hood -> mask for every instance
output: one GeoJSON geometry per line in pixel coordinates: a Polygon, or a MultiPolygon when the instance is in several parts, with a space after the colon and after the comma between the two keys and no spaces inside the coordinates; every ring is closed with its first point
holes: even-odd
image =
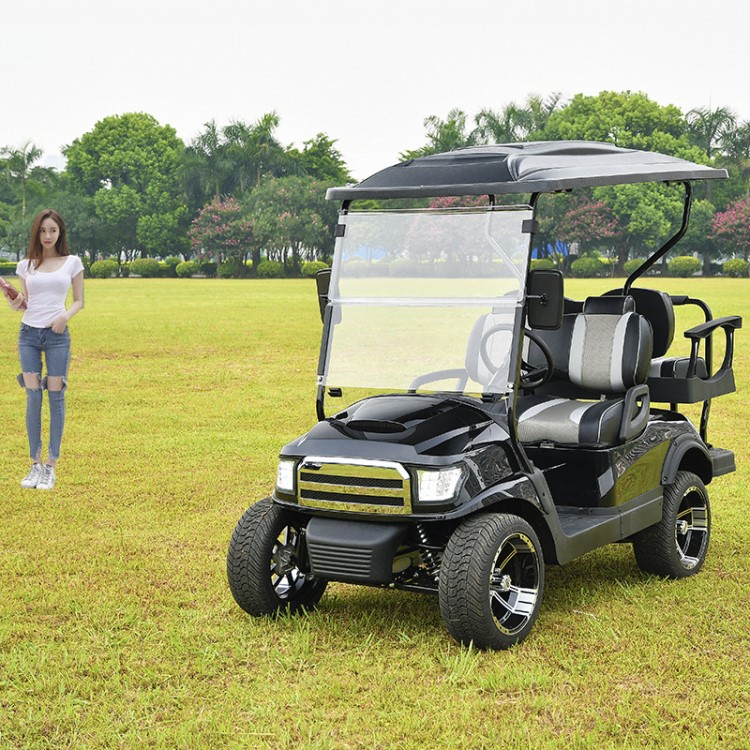
{"type": "Polygon", "coordinates": [[[379,444],[381,453],[384,449],[399,453],[396,446],[411,449],[407,452],[413,456],[446,456],[460,454],[483,443],[507,440],[508,434],[501,420],[495,419],[481,408],[461,399],[435,395],[390,395],[372,397],[355,403],[336,415],[318,423],[306,435],[286,447],[311,452],[312,445],[303,446],[304,442],[319,444],[316,448],[322,455],[347,454],[366,456],[371,453],[369,446],[379,444]],[[388,450],[384,443],[391,446],[388,450]]]}

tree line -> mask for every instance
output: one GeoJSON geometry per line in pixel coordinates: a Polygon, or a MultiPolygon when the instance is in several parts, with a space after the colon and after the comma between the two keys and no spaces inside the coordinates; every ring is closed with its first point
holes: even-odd
{"type": "MultiPolygon", "coordinates": [[[[182,143],[171,126],[158,123],[149,113],[130,113],[105,118],[62,150],[67,162],[62,172],[38,165],[43,155],[33,142],[0,150],[0,248],[19,258],[25,250],[31,218],[39,207],[52,205],[66,217],[73,246],[89,262],[110,257],[120,266],[138,258],[171,257],[223,266],[226,276],[260,272],[265,263],[267,275],[297,275],[305,262],[326,261],[331,255],[337,206],[325,200],[326,188],[352,181],[349,169],[334,140],[321,132],[298,147],[282,145],[277,138],[278,114],[269,112],[253,123],[235,121],[221,128],[212,119],[189,144],[182,143]]],[[[657,151],[692,161],[727,168],[728,181],[697,183],[690,228],[679,247],[701,258],[704,274],[716,272],[718,259],[739,258],[747,262],[750,246],[750,122],[740,121],[729,107],[699,107],[684,113],[673,105],[662,106],[641,93],[604,91],[594,96],[577,95],[565,102],[557,93],[544,97],[531,95],[522,103],[509,103],[498,110],[484,109],[473,117],[458,109],[425,119],[425,144],[399,154],[405,159],[478,144],[561,139],[605,141],[621,146],[657,151]]],[[[561,241],[576,248],[580,257],[604,258],[617,270],[654,249],[674,232],[682,215],[682,192],[677,186],[649,184],[606,187],[559,196],[540,205],[539,253],[561,241]]]]}

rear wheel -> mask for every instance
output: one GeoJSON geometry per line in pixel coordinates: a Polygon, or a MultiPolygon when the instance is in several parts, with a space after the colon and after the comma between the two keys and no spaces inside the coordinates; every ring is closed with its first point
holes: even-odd
{"type": "Polygon", "coordinates": [[[509,514],[485,514],[468,519],[453,532],[445,551],[439,575],[439,598],[442,617],[450,633],[463,644],[473,643],[477,648],[498,649],[507,648],[523,640],[529,633],[537,617],[543,596],[544,566],[540,543],[532,527],[522,518],[509,514]]]}
{"type": "Polygon", "coordinates": [[[290,518],[287,513],[269,498],[265,498],[249,508],[238,522],[231,539],[227,556],[227,576],[231,592],[238,605],[249,614],[257,616],[270,615],[282,611],[296,612],[301,609],[312,609],[318,603],[327,585],[327,580],[318,579],[303,571],[301,565],[303,537],[301,525],[290,518]]]}
{"type": "Polygon", "coordinates": [[[683,578],[697,573],[704,563],[709,545],[711,516],[708,493],[701,479],[691,472],[679,471],[674,482],[665,488],[661,521],[637,534],[632,541],[638,567],[645,572],[669,578],[683,578]]]}

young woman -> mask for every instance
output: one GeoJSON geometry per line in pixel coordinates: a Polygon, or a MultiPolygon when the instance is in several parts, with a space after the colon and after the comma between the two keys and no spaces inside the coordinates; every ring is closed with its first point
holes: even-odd
{"type": "Polygon", "coordinates": [[[17,273],[21,280],[22,291],[9,305],[19,311],[26,305],[21,323],[18,346],[22,372],[18,379],[27,394],[26,425],[32,463],[30,471],[21,482],[22,487],[50,490],[56,482],[55,469],[59,456],[65,416],[65,394],[70,352],[70,336],[67,326],[69,319],[83,308],[83,266],[81,260],[69,252],[64,221],[56,211],[45,208],[34,218],[27,257],[18,263],[17,273]],[[50,438],[46,463],[42,463],[41,413],[43,390],[48,394],[50,418],[50,438]],[[72,285],[73,301],[66,310],[66,298],[72,285]],[[42,353],[45,361],[46,376],[42,379],[42,353]]]}

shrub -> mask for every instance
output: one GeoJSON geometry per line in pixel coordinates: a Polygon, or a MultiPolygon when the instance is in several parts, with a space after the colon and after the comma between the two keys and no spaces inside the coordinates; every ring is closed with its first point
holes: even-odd
{"type": "Polygon", "coordinates": [[[740,258],[736,258],[727,261],[723,264],[722,269],[724,275],[737,278],[742,277],[747,277],[749,268],[748,266],[748,262],[740,258]]]}
{"type": "Polygon", "coordinates": [[[668,272],[670,276],[683,277],[690,277],[702,269],[702,264],[700,260],[692,256],[678,256],[669,261],[668,266],[668,272]]]}
{"type": "Polygon", "coordinates": [[[624,270],[625,274],[629,276],[631,274],[642,264],[644,259],[637,258],[633,258],[625,262],[624,266],[624,270]]]}
{"type": "Polygon", "coordinates": [[[345,262],[345,271],[347,276],[354,277],[360,277],[368,275],[368,263],[363,258],[357,257],[352,257],[345,262]]]}
{"type": "Polygon", "coordinates": [[[161,270],[159,262],[151,258],[140,258],[133,260],[130,264],[130,273],[146,278],[153,278],[161,275],[161,270]]]}
{"type": "Polygon", "coordinates": [[[415,261],[405,258],[398,258],[390,262],[388,269],[389,275],[395,277],[407,277],[416,276],[419,270],[418,265],[415,261]]]}
{"type": "Polygon", "coordinates": [[[100,260],[93,263],[90,268],[90,275],[94,278],[109,278],[118,275],[118,266],[115,260],[108,259],[106,260],[100,260]]]}
{"type": "Polygon", "coordinates": [[[319,271],[329,267],[328,264],[322,261],[309,261],[304,263],[301,268],[301,273],[303,277],[314,278],[319,271]]]}
{"type": "Polygon", "coordinates": [[[244,263],[236,259],[230,259],[223,262],[218,266],[217,275],[220,278],[246,278],[249,274],[249,269],[244,263]]]}
{"type": "Polygon", "coordinates": [[[174,278],[178,276],[176,270],[177,266],[182,263],[182,259],[176,256],[169,256],[164,260],[162,265],[166,268],[166,272],[165,276],[174,278]]]}
{"type": "Polygon", "coordinates": [[[542,258],[538,259],[531,259],[531,270],[546,270],[553,269],[556,267],[554,263],[551,259],[547,258],[542,258]]]}
{"type": "Polygon", "coordinates": [[[175,276],[182,278],[188,278],[199,273],[199,264],[195,261],[185,261],[178,264],[175,268],[175,276]]]}
{"type": "Polygon", "coordinates": [[[257,270],[257,276],[260,278],[280,278],[284,277],[284,265],[278,261],[264,260],[259,263],[257,270]]]}
{"type": "Polygon", "coordinates": [[[9,261],[9,262],[4,261],[0,261],[0,275],[11,275],[15,274],[17,265],[16,262],[9,261]]]}
{"type": "Polygon", "coordinates": [[[217,275],[218,263],[211,261],[204,261],[199,264],[199,272],[208,278],[212,278],[217,275]]]}
{"type": "Polygon", "coordinates": [[[602,275],[605,269],[604,265],[598,258],[592,257],[581,257],[571,263],[571,275],[580,278],[591,278],[602,275]]]}
{"type": "Polygon", "coordinates": [[[130,263],[123,263],[120,265],[120,269],[119,273],[122,278],[128,278],[130,274],[130,263]]]}

